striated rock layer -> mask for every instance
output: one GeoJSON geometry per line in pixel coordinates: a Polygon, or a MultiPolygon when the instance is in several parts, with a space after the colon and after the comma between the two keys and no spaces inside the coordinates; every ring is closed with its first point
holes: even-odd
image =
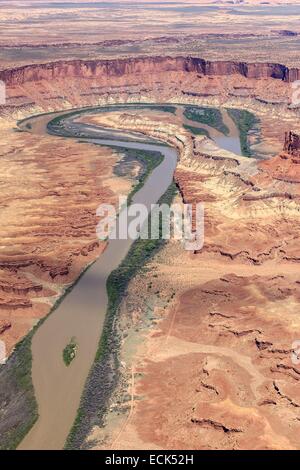
{"type": "Polygon", "coordinates": [[[160,72],[176,71],[181,72],[195,72],[200,74],[212,76],[217,75],[229,75],[238,74],[248,78],[272,78],[282,80],[288,82],[292,82],[300,78],[300,70],[297,68],[290,68],[282,64],[268,63],[250,63],[230,61],[211,61],[194,57],[139,57],[137,58],[101,60],[83,60],[61,61],[43,64],[36,64],[5,70],[0,72],[0,79],[4,81],[9,85],[23,84],[30,81],[50,80],[67,76],[78,78],[94,78],[106,76],[114,77],[123,76],[132,73],[149,72],[153,73],[160,72]]]}

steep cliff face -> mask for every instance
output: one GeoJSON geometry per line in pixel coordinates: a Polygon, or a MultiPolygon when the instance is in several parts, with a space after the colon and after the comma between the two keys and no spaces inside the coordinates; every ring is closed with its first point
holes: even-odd
{"type": "Polygon", "coordinates": [[[49,80],[68,77],[93,78],[106,76],[111,77],[125,76],[126,74],[146,72],[150,73],[174,71],[183,72],[196,72],[203,75],[211,76],[218,75],[220,76],[238,74],[244,77],[257,79],[262,78],[272,78],[282,80],[286,82],[291,82],[300,78],[300,70],[295,68],[291,69],[281,64],[269,63],[251,63],[228,61],[207,61],[201,58],[185,57],[139,57],[135,58],[108,60],[98,60],[84,61],[78,60],[62,61],[44,64],[35,64],[12,69],[8,69],[0,72],[0,79],[4,81],[7,85],[18,85],[33,81],[49,80]]]}
{"type": "Polygon", "coordinates": [[[292,131],[285,133],[285,138],[284,149],[288,154],[293,156],[300,157],[300,135],[292,131]]]}

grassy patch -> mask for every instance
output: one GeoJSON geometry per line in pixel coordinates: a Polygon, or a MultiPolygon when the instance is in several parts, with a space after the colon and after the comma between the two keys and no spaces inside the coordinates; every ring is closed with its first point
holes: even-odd
{"type": "MultiPolygon", "coordinates": [[[[32,360],[31,345],[33,336],[37,330],[48,317],[44,317],[22,341],[18,343],[13,353],[9,358],[6,364],[0,366],[0,450],[8,450],[16,448],[30,430],[38,418],[38,410],[32,382],[32,360]]],[[[146,152],[134,149],[124,149],[116,146],[116,150],[130,153],[131,157],[142,163],[143,169],[140,175],[138,183],[133,189],[131,196],[140,189],[148,175],[152,172],[154,168],[160,164],[163,158],[162,154],[156,151],[146,152]]],[[[63,359],[67,365],[72,357],[75,345],[72,339],[63,352],[63,359]]],[[[54,311],[80,279],[88,267],[81,274],[74,284],[67,289],[54,305],[48,315],[54,311]]],[[[148,107],[155,108],[169,112],[175,112],[175,108],[171,106],[150,106],[148,107]]],[[[53,120],[58,124],[63,117],[58,117],[53,120]]],[[[69,113],[75,115],[80,114],[77,109],[69,113]]],[[[26,128],[31,129],[31,124],[27,122],[26,128]]],[[[146,247],[146,253],[151,252],[150,247],[146,247]]],[[[27,118],[18,123],[26,122],[27,118]]],[[[86,112],[89,110],[85,109],[81,112],[86,112]]],[[[77,418],[80,419],[80,411],[77,418]]],[[[143,108],[148,106],[143,104],[143,108]]]]}
{"type": "Polygon", "coordinates": [[[66,346],[63,351],[63,360],[66,366],[69,366],[74,359],[75,359],[78,348],[78,346],[75,338],[73,337],[69,343],[66,346]]]}
{"type": "Polygon", "coordinates": [[[207,107],[187,106],[184,111],[184,115],[187,119],[205,124],[216,129],[225,135],[228,135],[230,131],[229,131],[228,127],[224,124],[221,112],[219,109],[207,107]]]}
{"type": "MultiPolygon", "coordinates": [[[[117,383],[119,375],[119,364],[118,360],[120,343],[116,324],[120,305],[125,294],[129,283],[141,269],[145,269],[145,266],[166,242],[164,239],[150,240],[137,239],[132,245],[127,255],[118,268],[111,273],[107,281],[108,304],[104,327],[99,344],[94,363],[90,371],[81,400],[81,403],[75,421],[66,443],[66,449],[81,449],[85,439],[94,425],[102,426],[104,417],[106,412],[110,397],[117,383]]],[[[159,201],[160,204],[164,203],[170,205],[176,193],[176,187],[173,182],[159,201]]],[[[161,234],[164,222],[161,220],[160,229],[161,234]]]]}
{"type": "Polygon", "coordinates": [[[254,114],[246,110],[234,109],[227,109],[228,114],[232,118],[236,125],[239,131],[241,148],[243,156],[251,157],[252,155],[248,140],[248,132],[256,128],[260,121],[254,114]]]}
{"type": "Polygon", "coordinates": [[[209,132],[205,129],[200,128],[187,125],[184,125],[183,127],[194,135],[203,135],[209,138],[209,132]]]}
{"type": "Polygon", "coordinates": [[[176,108],[175,106],[167,105],[158,105],[150,106],[152,105],[148,106],[152,109],[156,110],[170,113],[175,114],[176,112],[176,108]]]}

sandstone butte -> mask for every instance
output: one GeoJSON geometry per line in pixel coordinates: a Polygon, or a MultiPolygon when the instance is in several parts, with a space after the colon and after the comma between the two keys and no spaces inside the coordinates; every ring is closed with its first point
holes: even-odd
{"type": "MultiPolygon", "coordinates": [[[[133,395],[129,414],[116,430],[108,427],[106,438],[117,448],[147,447],[176,448],[299,448],[300,414],[299,367],[291,362],[292,345],[299,335],[299,302],[300,298],[299,259],[299,198],[300,194],[299,143],[299,110],[291,106],[292,82],[300,78],[300,70],[276,64],[225,62],[210,62],[190,57],[149,57],[135,59],[59,62],[0,71],[0,77],[7,85],[7,103],[0,108],[2,204],[0,274],[1,304],[1,337],[7,342],[9,351],[49,309],[62,287],[75,280],[81,269],[104,249],[95,239],[95,209],[102,197],[114,201],[120,189],[112,175],[112,166],[118,159],[110,149],[100,150],[88,144],[78,144],[71,140],[16,131],[16,120],[35,114],[71,108],[104,104],[139,102],[203,104],[247,109],[255,112],[261,121],[261,138],[278,150],[278,155],[258,161],[222,151],[202,137],[193,136],[175,121],[168,123],[158,114],[127,113],[117,112],[93,118],[100,122],[106,119],[112,128],[139,130],[148,135],[160,138],[178,149],[180,159],[174,176],[183,201],[205,201],[205,247],[198,253],[184,253],[172,242],[163,250],[162,261],[155,259],[153,284],[166,296],[173,292],[172,300],[164,311],[156,310],[158,322],[146,333],[146,340],[125,368],[124,376],[144,373],[139,382],[129,381],[128,389],[133,395]]],[[[129,295],[138,306],[134,315],[123,313],[129,330],[142,317],[143,295],[147,290],[146,280],[140,275],[129,288],[129,295]]],[[[96,426],[90,431],[96,448],[102,448],[103,431],[96,426]]]]}

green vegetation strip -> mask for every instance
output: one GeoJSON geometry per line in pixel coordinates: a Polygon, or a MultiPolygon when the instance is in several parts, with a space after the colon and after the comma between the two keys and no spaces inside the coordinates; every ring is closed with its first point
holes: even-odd
{"type": "MultiPolygon", "coordinates": [[[[152,150],[148,151],[137,149],[133,149],[125,147],[111,146],[109,147],[112,148],[116,151],[125,153],[125,162],[131,160],[138,161],[142,167],[139,173],[138,180],[137,184],[135,184],[128,198],[128,204],[130,204],[135,193],[139,191],[144,184],[149,175],[152,173],[155,168],[161,164],[164,158],[161,152],[152,150]]],[[[122,166],[122,161],[114,168],[114,173],[121,177],[122,174],[121,170],[122,166]]]]}
{"type": "MultiPolygon", "coordinates": [[[[162,247],[167,242],[161,239],[151,240],[146,240],[138,239],[131,247],[127,255],[118,268],[111,273],[107,281],[108,305],[105,322],[94,364],[91,369],[85,386],[77,416],[66,443],[66,449],[79,449],[84,447],[85,439],[94,425],[103,426],[105,416],[111,395],[117,385],[119,376],[119,354],[120,340],[118,333],[117,321],[120,306],[125,294],[129,283],[136,275],[141,270],[147,268],[145,266],[162,247]]],[[[177,191],[175,183],[172,183],[166,192],[159,201],[160,204],[164,203],[170,205],[177,191]]],[[[160,233],[162,233],[164,220],[160,222],[160,233]]]]}
{"type": "Polygon", "coordinates": [[[225,135],[229,135],[230,131],[223,121],[222,114],[220,110],[215,108],[206,107],[190,106],[186,106],[184,113],[184,116],[189,120],[202,123],[214,128],[225,135]]]}
{"type": "Polygon", "coordinates": [[[235,123],[239,131],[242,154],[247,157],[251,157],[252,155],[248,139],[248,135],[249,131],[254,130],[258,126],[260,122],[258,118],[252,113],[246,110],[236,109],[232,109],[228,108],[227,111],[229,115],[235,123]]]}

